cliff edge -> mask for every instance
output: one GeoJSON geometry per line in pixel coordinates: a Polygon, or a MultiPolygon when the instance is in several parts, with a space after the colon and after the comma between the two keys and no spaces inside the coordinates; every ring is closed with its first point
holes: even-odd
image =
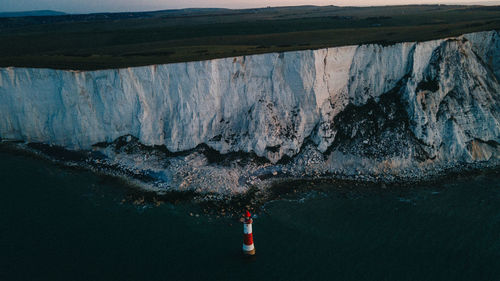
{"type": "Polygon", "coordinates": [[[69,71],[45,69],[0,68],[0,139],[64,147],[68,150],[88,152],[88,158],[84,162],[97,166],[116,167],[133,175],[147,176],[149,182],[160,189],[189,190],[230,193],[243,192],[253,185],[263,184],[274,178],[305,178],[358,175],[370,179],[416,178],[465,163],[498,163],[500,156],[500,37],[497,31],[467,34],[459,37],[418,43],[402,43],[388,46],[364,45],[282,53],[276,53],[193,62],[99,71],[69,71]]]}

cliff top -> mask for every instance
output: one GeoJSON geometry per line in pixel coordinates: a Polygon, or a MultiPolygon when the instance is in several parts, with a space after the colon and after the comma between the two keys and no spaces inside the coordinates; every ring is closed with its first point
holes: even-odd
{"type": "Polygon", "coordinates": [[[278,52],[370,43],[389,44],[407,41],[425,41],[479,31],[500,29],[500,6],[489,6],[414,5],[410,6],[360,7],[310,6],[236,10],[224,9],[190,9],[132,13],[106,13],[98,14],[0,18],[0,67],[14,66],[21,67],[38,67],[62,69],[91,70],[200,60],[263,53],[278,52]]]}

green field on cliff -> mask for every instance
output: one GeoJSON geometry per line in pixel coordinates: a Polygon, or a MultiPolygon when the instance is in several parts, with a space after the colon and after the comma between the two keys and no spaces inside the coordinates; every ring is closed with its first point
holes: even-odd
{"type": "Polygon", "coordinates": [[[114,13],[6,18],[0,18],[0,66],[39,67],[66,69],[91,70],[210,59],[252,54],[309,49],[358,44],[377,43],[385,45],[405,41],[422,41],[458,35],[471,32],[500,29],[500,6],[470,6],[414,5],[408,6],[363,7],[307,6],[235,10],[225,9],[191,9],[133,13],[114,13]]]}

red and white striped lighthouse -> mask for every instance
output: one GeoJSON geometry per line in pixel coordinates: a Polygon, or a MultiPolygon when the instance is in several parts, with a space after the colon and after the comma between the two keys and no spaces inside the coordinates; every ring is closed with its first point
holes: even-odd
{"type": "Polygon", "coordinates": [[[252,226],[252,224],[253,220],[252,220],[250,212],[247,210],[245,214],[245,218],[243,222],[244,224],[244,229],[243,250],[243,254],[248,255],[255,255],[255,249],[253,241],[252,226]]]}

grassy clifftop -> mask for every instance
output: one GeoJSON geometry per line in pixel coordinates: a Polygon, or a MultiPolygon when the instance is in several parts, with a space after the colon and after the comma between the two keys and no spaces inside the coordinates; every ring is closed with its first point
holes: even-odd
{"type": "Polygon", "coordinates": [[[406,41],[421,41],[459,35],[464,33],[487,30],[500,29],[500,7],[425,5],[413,6],[360,7],[310,6],[237,10],[221,9],[192,9],[149,12],[5,18],[0,19],[0,66],[37,67],[89,70],[200,60],[251,54],[319,48],[346,45],[372,43],[389,44],[406,41]]]}

